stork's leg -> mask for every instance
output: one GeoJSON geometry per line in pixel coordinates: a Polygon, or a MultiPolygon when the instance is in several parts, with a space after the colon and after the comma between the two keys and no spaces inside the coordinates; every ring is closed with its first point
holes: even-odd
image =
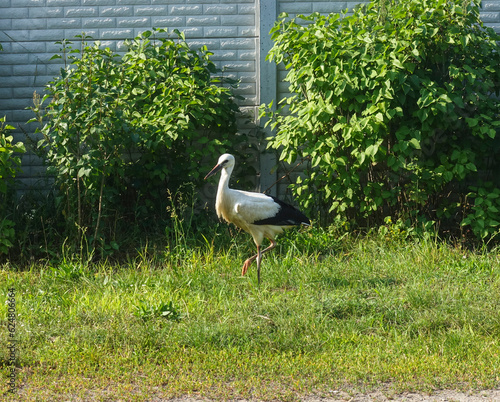
{"type": "Polygon", "coordinates": [[[260,263],[262,259],[262,255],[266,252],[271,250],[276,247],[276,243],[274,240],[270,239],[271,243],[272,244],[265,249],[261,251],[260,250],[260,245],[257,246],[257,254],[249,258],[244,262],[242,270],[242,276],[245,275],[252,262],[256,259],[257,259],[257,265],[258,281],[260,284],[260,263]]]}
{"type": "MultiPolygon", "coordinates": [[[[258,255],[254,255],[246,260],[243,265],[242,270],[242,275],[243,277],[246,273],[252,262],[256,259],[258,255]]],[[[259,249],[259,246],[256,247],[259,249]]]]}
{"type": "Polygon", "coordinates": [[[257,271],[258,285],[260,285],[260,266],[262,258],[262,252],[260,252],[260,247],[257,247],[257,256],[256,260],[257,264],[257,271]]]}
{"type": "Polygon", "coordinates": [[[271,245],[267,247],[267,248],[263,250],[261,254],[265,254],[264,253],[271,250],[276,247],[277,244],[276,243],[274,240],[270,239],[271,245]]]}

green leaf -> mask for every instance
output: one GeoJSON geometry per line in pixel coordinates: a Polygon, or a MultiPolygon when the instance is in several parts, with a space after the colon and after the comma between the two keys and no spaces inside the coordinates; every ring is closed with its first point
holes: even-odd
{"type": "Polygon", "coordinates": [[[469,127],[472,127],[470,128],[477,126],[479,122],[479,120],[475,118],[466,118],[466,121],[469,127]]]}
{"type": "Polygon", "coordinates": [[[466,164],[466,168],[471,171],[476,172],[477,172],[477,168],[475,164],[470,162],[466,164]]]}
{"type": "Polygon", "coordinates": [[[90,172],[91,172],[91,168],[87,168],[81,167],[78,172],[77,177],[89,176],[90,172]]]}
{"type": "Polygon", "coordinates": [[[415,149],[421,149],[420,143],[421,142],[416,139],[416,138],[412,138],[409,140],[409,144],[415,149]]]}

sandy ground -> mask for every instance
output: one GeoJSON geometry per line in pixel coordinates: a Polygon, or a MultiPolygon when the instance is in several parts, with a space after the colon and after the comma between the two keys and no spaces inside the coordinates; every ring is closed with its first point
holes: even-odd
{"type": "Polygon", "coordinates": [[[331,399],[310,398],[306,402],[348,402],[373,402],[396,401],[421,402],[440,402],[444,401],[453,402],[500,402],[500,390],[492,390],[482,391],[475,393],[462,392],[450,390],[442,390],[429,395],[418,393],[406,393],[399,395],[392,395],[388,396],[381,392],[377,391],[366,394],[352,396],[348,395],[343,395],[339,391],[338,395],[331,399]]]}
{"type": "MultiPolygon", "coordinates": [[[[362,394],[348,393],[344,391],[330,391],[330,396],[326,397],[313,396],[301,398],[301,402],[404,402],[500,402],[500,389],[491,390],[473,391],[442,390],[433,392],[429,394],[424,393],[410,392],[399,394],[395,394],[381,389],[362,394]]],[[[191,397],[187,396],[178,398],[166,399],[156,396],[152,396],[147,402],[217,402],[222,399],[212,399],[191,397]]],[[[90,395],[82,397],[73,396],[66,398],[57,398],[58,402],[60,400],[76,402],[92,402],[96,400],[113,400],[106,396],[107,391],[88,394],[90,395]]],[[[240,402],[262,402],[256,399],[244,400],[246,399],[233,399],[229,401],[240,402]]],[[[25,400],[24,395],[26,390],[22,390],[18,396],[25,400]]],[[[122,402],[127,401],[121,397],[117,401],[122,402]]],[[[36,395],[42,398],[44,392],[36,395]]],[[[48,400],[52,400],[49,395],[45,395],[48,400]]]]}
{"type": "MultiPolygon", "coordinates": [[[[405,401],[410,402],[500,402],[500,390],[489,390],[474,392],[464,392],[449,390],[442,390],[431,394],[413,393],[407,393],[396,395],[387,395],[381,391],[376,391],[366,394],[350,395],[341,391],[332,391],[332,398],[326,398],[310,397],[302,399],[303,402],[377,402],[394,401],[401,402],[405,401]]],[[[180,398],[167,400],[161,399],[152,399],[151,402],[209,402],[208,400],[188,398],[180,398]]],[[[250,402],[252,401],[238,400],[234,402],[250,402]]]]}

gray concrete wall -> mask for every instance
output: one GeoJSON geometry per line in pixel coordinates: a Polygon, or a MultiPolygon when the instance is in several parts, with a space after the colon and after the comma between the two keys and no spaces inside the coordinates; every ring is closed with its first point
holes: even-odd
{"type": "MultiPolygon", "coordinates": [[[[214,54],[213,59],[219,67],[241,80],[241,85],[238,91],[244,98],[240,103],[243,110],[256,117],[258,106],[280,96],[287,89],[279,85],[281,74],[277,72],[275,65],[264,60],[272,44],[268,34],[279,13],[287,12],[292,16],[317,11],[322,13],[337,12],[353,7],[361,1],[228,0],[0,0],[0,42],[4,50],[0,54],[0,116],[6,116],[8,123],[16,127],[15,140],[24,140],[23,129],[31,135],[34,127],[25,124],[34,114],[25,108],[32,106],[33,92],[42,93],[45,84],[60,72],[60,60],[49,60],[60,48],[54,42],[71,38],[84,32],[116,51],[121,50],[125,39],[131,39],[143,31],[154,27],[183,30],[192,46],[206,45],[214,54]]],[[[25,155],[23,159],[23,170],[22,179],[25,185],[36,186],[43,169],[39,160],[32,155],[25,155]]],[[[486,24],[500,31],[500,0],[484,0],[482,18],[486,24]]],[[[265,190],[275,182],[277,175],[268,173],[276,161],[272,153],[265,153],[260,157],[261,173],[261,189],[265,190]]],[[[256,124],[255,119],[249,124],[244,122],[249,119],[241,119],[240,130],[253,130],[256,124]]]]}

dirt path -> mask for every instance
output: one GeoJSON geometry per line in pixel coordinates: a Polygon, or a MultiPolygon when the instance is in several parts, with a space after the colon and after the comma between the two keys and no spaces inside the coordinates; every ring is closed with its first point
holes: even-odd
{"type": "MultiPolygon", "coordinates": [[[[322,397],[312,396],[299,399],[303,402],[413,402],[500,402],[500,389],[495,390],[469,391],[443,390],[434,392],[430,394],[409,392],[401,394],[392,394],[386,390],[378,390],[363,394],[352,394],[342,391],[331,391],[331,396],[327,397],[322,397]]],[[[43,392],[36,392],[36,400],[70,401],[79,402],[87,402],[115,400],[121,402],[129,400],[122,395],[117,399],[110,399],[106,391],[102,392],[93,392],[85,396],[76,396],[66,397],[59,395],[55,398],[43,392]]],[[[186,397],[167,399],[156,396],[146,397],[146,399],[139,398],[148,402],[217,402],[220,400],[190,397],[186,397]]],[[[261,402],[256,400],[235,399],[234,402],[261,402]]],[[[24,396],[26,390],[23,390],[18,396],[24,396]]],[[[30,399],[35,395],[31,394],[30,399]]]]}
{"type": "MultiPolygon", "coordinates": [[[[500,390],[489,390],[474,392],[464,392],[449,390],[445,390],[435,392],[429,395],[421,393],[407,393],[396,395],[387,395],[381,391],[376,391],[365,394],[361,394],[353,396],[340,391],[338,392],[332,391],[332,398],[325,398],[311,397],[302,399],[303,402],[384,402],[388,401],[395,402],[500,402],[500,390]]],[[[207,400],[190,398],[180,398],[167,400],[163,399],[152,399],[151,402],[208,402],[207,400]]],[[[238,400],[238,402],[252,402],[250,401],[238,400]]]]}
{"type": "Polygon", "coordinates": [[[392,395],[388,396],[380,391],[375,391],[367,394],[351,396],[346,394],[339,393],[331,399],[310,398],[304,401],[305,402],[378,402],[392,401],[427,402],[500,402],[500,390],[489,390],[477,392],[462,392],[450,390],[443,390],[428,395],[420,393],[406,393],[398,395],[392,395]]]}

